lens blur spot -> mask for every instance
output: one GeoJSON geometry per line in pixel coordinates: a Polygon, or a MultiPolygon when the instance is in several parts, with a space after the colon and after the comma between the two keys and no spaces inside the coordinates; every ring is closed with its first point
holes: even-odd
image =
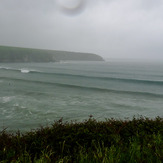
{"type": "Polygon", "coordinates": [[[82,12],[83,12],[83,11],[85,7],[85,0],[58,0],[58,3],[61,11],[66,14],[70,15],[74,15],[79,14],[82,12]]]}

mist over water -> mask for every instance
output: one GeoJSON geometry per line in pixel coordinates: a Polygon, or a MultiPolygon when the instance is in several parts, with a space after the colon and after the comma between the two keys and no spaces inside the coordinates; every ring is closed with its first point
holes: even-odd
{"type": "Polygon", "coordinates": [[[62,116],[64,121],[69,121],[74,120],[81,121],[88,118],[91,115],[98,120],[104,120],[107,118],[131,118],[135,115],[141,115],[152,118],[159,116],[163,117],[163,64],[157,63],[145,63],[113,61],[106,62],[71,62],[49,63],[30,63],[0,64],[0,130],[6,127],[8,131],[16,131],[18,130],[25,131],[39,127],[41,125],[51,124],[55,120],[59,120],[62,116]]]}

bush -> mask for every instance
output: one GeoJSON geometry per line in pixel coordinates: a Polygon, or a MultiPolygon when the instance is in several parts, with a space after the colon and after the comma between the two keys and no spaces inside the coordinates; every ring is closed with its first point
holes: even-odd
{"type": "Polygon", "coordinates": [[[163,162],[163,119],[159,117],[152,119],[145,118],[141,117],[136,119],[135,117],[131,120],[121,120],[109,119],[105,121],[97,121],[91,117],[89,119],[79,123],[75,122],[65,123],[62,122],[62,119],[47,127],[42,127],[33,131],[25,133],[21,133],[19,132],[11,134],[4,130],[0,134],[0,161],[3,162],[84,162],[82,163],[89,162],[135,162],[163,162]]]}

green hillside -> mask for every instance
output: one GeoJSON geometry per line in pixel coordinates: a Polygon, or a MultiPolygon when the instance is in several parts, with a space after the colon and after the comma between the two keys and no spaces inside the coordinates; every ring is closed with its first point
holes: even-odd
{"type": "Polygon", "coordinates": [[[47,50],[38,49],[24,48],[14,47],[4,46],[0,46],[0,62],[51,62],[71,60],[76,61],[103,61],[103,58],[95,54],[88,53],[70,52],[65,51],[47,50]]]}

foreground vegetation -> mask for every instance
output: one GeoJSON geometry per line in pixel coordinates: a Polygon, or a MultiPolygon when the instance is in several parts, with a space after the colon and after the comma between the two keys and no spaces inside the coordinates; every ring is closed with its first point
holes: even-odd
{"type": "Polygon", "coordinates": [[[89,120],[79,123],[80,122],[63,123],[62,119],[56,122],[50,127],[42,127],[34,131],[22,134],[23,133],[18,132],[15,134],[11,134],[6,131],[1,131],[0,136],[0,162],[37,162],[48,163],[53,162],[64,163],[68,162],[87,163],[116,163],[120,162],[129,163],[129,162],[134,163],[139,162],[146,163],[159,163],[163,162],[163,118],[158,117],[154,119],[143,118],[143,117],[138,118],[134,118],[131,120],[121,120],[109,119],[105,121],[97,121],[90,116],[89,120]]]}

